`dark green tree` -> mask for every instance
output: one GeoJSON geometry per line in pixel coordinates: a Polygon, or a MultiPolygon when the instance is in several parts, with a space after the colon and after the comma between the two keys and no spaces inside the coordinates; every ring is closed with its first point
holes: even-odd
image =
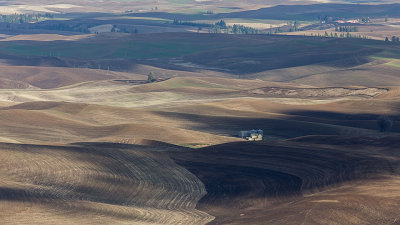
{"type": "Polygon", "coordinates": [[[148,77],[147,82],[150,83],[157,81],[156,80],[156,79],[153,72],[150,72],[148,75],[148,77]]]}
{"type": "Polygon", "coordinates": [[[227,27],[226,22],[223,20],[221,20],[214,25],[216,25],[220,27],[222,29],[226,29],[227,27]]]}

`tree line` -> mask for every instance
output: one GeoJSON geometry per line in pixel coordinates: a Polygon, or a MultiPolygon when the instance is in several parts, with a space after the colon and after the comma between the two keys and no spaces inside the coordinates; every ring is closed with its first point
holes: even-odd
{"type": "Polygon", "coordinates": [[[209,34],[210,33],[220,33],[241,34],[259,34],[262,32],[257,29],[250,27],[249,27],[242,25],[235,24],[231,26],[227,25],[227,23],[223,20],[221,20],[213,24],[201,23],[190,22],[178,20],[174,20],[173,23],[175,25],[181,25],[198,27],[198,32],[202,31],[203,29],[207,29],[209,34]]]}
{"type": "Polygon", "coordinates": [[[387,37],[385,38],[385,42],[390,42],[390,41],[391,40],[391,42],[395,43],[400,43],[400,38],[396,36],[391,36],[393,37],[389,40],[389,38],[387,37]]]}
{"type": "Polygon", "coordinates": [[[54,15],[49,13],[44,13],[46,14],[21,14],[1,15],[0,18],[0,22],[7,23],[11,23],[20,24],[38,22],[42,21],[45,19],[53,19],[54,17],[54,15]]]}
{"type": "Polygon", "coordinates": [[[178,25],[191,26],[205,28],[211,27],[213,26],[212,24],[202,23],[198,23],[187,21],[185,21],[174,19],[173,22],[174,25],[178,25]]]}
{"type": "Polygon", "coordinates": [[[325,31],[326,32],[322,35],[318,33],[314,35],[315,34],[311,33],[310,36],[320,37],[331,38],[351,38],[366,39],[370,39],[367,36],[363,35],[354,35],[349,32],[343,33],[339,33],[339,34],[335,32],[336,33],[331,32],[329,33],[325,31]]]}
{"type": "Polygon", "coordinates": [[[335,25],[335,31],[338,32],[358,32],[358,30],[359,32],[358,27],[354,26],[338,26],[336,23],[335,25]]]}

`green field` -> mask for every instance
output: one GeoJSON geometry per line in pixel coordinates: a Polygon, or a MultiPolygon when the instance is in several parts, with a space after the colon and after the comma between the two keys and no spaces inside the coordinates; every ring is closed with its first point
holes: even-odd
{"type": "Polygon", "coordinates": [[[119,42],[112,45],[108,45],[104,43],[80,43],[74,42],[61,45],[58,43],[33,43],[27,44],[11,43],[7,43],[2,46],[2,52],[23,56],[50,56],[66,58],[87,59],[117,59],[121,58],[136,59],[167,58],[172,57],[176,57],[200,51],[208,47],[200,44],[174,42],[172,41],[151,42],[145,41],[127,41],[123,42],[119,42]]]}
{"type": "Polygon", "coordinates": [[[14,57],[55,57],[61,60],[112,60],[116,62],[120,60],[144,60],[157,59],[167,64],[168,60],[177,58],[188,62],[210,68],[219,68],[236,74],[261,72],[267,70],[292,67],[315,64],[323,64],[337,66],[355,66],[369,61],[371,57],[377,57],[400,58],[400,45],[387,44],[381,41],[354,39],[314,38],[298,36],[243,35],[172,33],[141,35],[134,35],[113,39],[105,38],[89,39],[78,41],[32,42],[0,42],[0,54],[5,56],[10,55],[14,57]]]}

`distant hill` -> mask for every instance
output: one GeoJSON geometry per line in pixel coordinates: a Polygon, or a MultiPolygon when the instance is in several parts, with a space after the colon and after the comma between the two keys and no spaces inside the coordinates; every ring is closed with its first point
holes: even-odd
{"type": "Polygon", "coordinates": [[[161,12],[139,13],[132,14],[135,16],[140,17],[152,17],[168,19],[189,20],[214,19],[233,18],[244,18],[265,19],[288,20],[316,20],[321,17],[346,18],[371,17],[400,17],[400,4],[382,4],[378,5],[360,4],[333,4],[328,4],[298,5],[282,5],[254,10],[209,15],[197,14],[181,14],[161,12]]]}
{"type": "Polygon", "coordinates": [[[336,18],[344,18],[367,17],[383,17],[387,16],[392,17],[400,17],[400,4],[383,4],[379,5],[357,4],[315,4],[313,5],[283,5],[255,10],[222,14],[220,14],[221,17],[238,18],[246,18],[269,19],[299,20],[314,20],[326,16],[336,18]]]}
{"type": "MultiPolygon", "coordinates": [[[[237,75],[245,75],[270,71],[268,75],[264,73],[257,78],[274,77],[273,81],[290,81],[294,79],[306,79],[301,74],[307,76],[329,71],[341,74],[342,70],[352,68],[353,72],[365,73],[371,70],[364,68],[355,68],[380,58],[382,62],[377,63],[385,68],[389,75],[398,74],[398,67],[400,56],[400,45],[373,40],[367,40],[355,38],[330,38],[295,36],[265,35],[237,35],[215,34],[179,33],[163,33],[161,34],[142,34],[117,37],[98,36],[94,38],[63,42],[68,44],[60,45],[60,41],[39,42],[31,41],[6,41],[0,42],[0,59],[5,59],[10,65],[28,66],[76,67],[120,71],[132,71],[133,65],[142,64],[173,70],[182,70],[195,71],[205,69],[226,72],[237,75]],[[305,71],[304,74],[297,71],[271,71],[281,69],[295,68],[303,67],[300,71],[305,71]],[[326,68],[308,71],[305,67],[311,65],[326,68]]],[[[372,72],[371,77],[377,77],[372,72]]]]}

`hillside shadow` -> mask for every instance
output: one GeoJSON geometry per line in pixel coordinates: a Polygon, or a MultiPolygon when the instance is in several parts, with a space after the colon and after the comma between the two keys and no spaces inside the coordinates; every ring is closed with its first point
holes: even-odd
{"type": "MultiPolygon", "coordinates": [[[[50,171],[44,174],[31,172],[36,178],[18,182],[19,188],[0,186],[0,200],[37,203],[61,210],[69,210],[78,213],[87,212],[108,215],[117,218],[135,219],[135,215],[130,215],[124,212],[109,212],[105,209],[91,209],[79,203],[79,201],[115,205],[113,206],[158,208],[157,203],[153,198],[153,194],[157,193],[158,201],[176,191],[162,182],[166,180],[153,181],[142,173],[151,168],[150,164],[152,160],[161,160],[166,157],[164,153],[148,152],[155,147],[145,146],[108,143],[76,143],[72,146],[50,146],[14,144],[0,144],[3,149],[12,149],[16,151],[47,156],[49,152],[44,150],[54,151],[53,159],[65,160],[64,156],[80,165],[89,163],[87,168],[81,171],[74,169],[73,165],[65,171],[67,176],[63,179],[57,177],[65,175],[50,171]],[[80,178],[78,182],[72,181],[76,178],[70,177],[71,173],[80,178]],[[76,202],[71,205],[65,204],[65,201],[76,202]],[[134,166],[126,164],[135,162],[134,166]]],[[[185,194],[177,192],[177,196],[185,194]]],[[[46,172],[46,166],[41,169],[46,172]]]]}
{"type": "Polygon", "coordinates": [[[155,147],[124,144],[102,143],[76,143],[72,146],[51,146],[8,144],[0,144],[1,147],[38,154],[49,154],[40,149],[47,149],[53,151],[62,151],[72,157],[74,161],[91,162],[95,163],[95,173],[89,173],[85,176],[85,180],[96,185],[75,184],[70,187],[58,182],[57,179],[41,181],[38,185],[48,188],[37,189],[0,187],[0,200],[38,203],[61,210],[67,210],[77,213],[87,212],[105,215],[116,218],[137,219],[134,215],[124,212],[116,212],[103,209],[94,209],[78,203],[75,205],[61,204],[66,201],[84,201],[122,206],[135,206],[154,207],[147,202],[148,198],[152,196],[153,191],[161,187],[165,189],[164,179],[158,180],[159,184],[153,187],[151,182],[147,187],[147,194],[136,193],[134,202],[128,203],[127,201],[137,189],[140,182],[147,182],[136,175],[119,160],[126,160],[135,163],[139,170],[143,170],[141,162],[150,161],[151,157],[160,158],[167,157],[171,158],[179,165],[185,168],[201,180],[206,188],[207,194],[200,202],[200,208],[208,205],[229,207],[233,209],[250,207],[260,201],[266,201],[265,205],[301,198],[303,193],[318,191],[350,181],[375,178],[387,174],[393,174],[397,175],[394,168],[398,167],[398,158],[389,159],[375,154],[365,154],[359,151],[348,151],[339,147],[331,148],[326,148],[308,143],[299,143],[279,141],[267,142],[242,142],[230,143],[198,149],[185,149],[168,146],[166,151],[160,153],[155,147]]]}
{"type": "MultiPolygon", "coordinates": [[[[185,129],[205,132],[218,135],[237,137],[239,130],[263,129],[265,136],[270,136],[284,138],[291,138],[309,135],[359,135],[372,134],[379,135],[378,119],[380,115],[366,114],[343,114],[330,112],[314,111],[291,111],[284,114],[288,116],[278,119],[244,117],[200,115],[196,114],[169,112],[158,112],[158,114],[178,121],[191,121],[190,125],[185,125],[185,129]]],[[[400,125],[398,121],[398,117],[394,116],[392,121],[394,121],[390,132],[400,132],[400,125]]]]}
{"type": "MultiPolygon", "coordinates": [[[[40,191],[40,192],[33,191],[29,189],[12,188],[0,187],[0,201],[22,202],[26,202],[30,204],[36,204],[47,207],[50,210],[57,210],[64,211],[70,215],[81,215],[85,214],[88,215],[92,214],[91,216],[95,215],[99,215],[117,219],[120,220],[136,220],[141,219],[140,216],[133,214],[137,213],[133,207],[131,212],[127,209],[119,211],[113,210],[108,210],[104,207],[98,207],[80,203],[81,199],[70,199],[68,204],[66,204],[66,199],[57,195],[56,193],[40,191]]],[[[146,221],[150,222],[155,221],[150,217],[146,217],[146,221]]],[[[93,218],[93,222],[98,219],[93,218]]]]}
{"type": "Polygon", "coordinates": [[[257,204],[257,201],[266,200],[265,206],[301,198],[303,194],[317,192],[349,182],[366,179],[375,179],[390,174],[395,174],[399,158],[390,159],[357,151],[352,152],[339,147],[331,148],[322,148],[318,145],[287,142],[237,142],[208,147],[200,150],[193,150],[171,154],[176,162],[196,175],[205,185],[208,193],[200,202],[200,209],[205,209],[216,206],[229,207],[233,210],[250,207],[257,204]]]}
{"type": "MultiPolygon", "coordinates": [[[[295,111],[286,111],[282,113],[291,116],[295,116],[301,120],[306,121],[328,124],[358,128],[366,129],[374,131],[380,131],[379,121],[382,116],[386,116],[389,121],[390,119],[391,125],[386,131],[391,132],[400,133],[400,114],[391,115],[373,114],[355,114],[332,112],[327,111],[309,110],[299,110],[295,111]]],[[[315,135],[320,135],[319,133],[315,135]]]]}

